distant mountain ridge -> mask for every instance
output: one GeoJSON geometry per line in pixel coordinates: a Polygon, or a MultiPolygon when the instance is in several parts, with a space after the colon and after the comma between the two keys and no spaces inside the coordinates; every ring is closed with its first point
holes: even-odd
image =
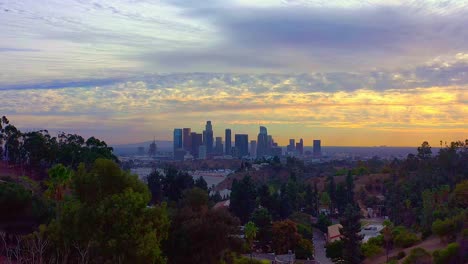
{"type": "MultiPolygon", "coordinates": [[[[154,141],[147,141],[143,142],[135,143],[123,144],[119,144],[109,145],[114,148],[114,152],[117,154],[122,154],[137,153],[138,147],[144,147],[145,152],[147,152],[149,148],[149,145],[154,141]]],[[[171,151],[173,147],[173,141],[156,140],[157,149],[161,151],[171,151]]]]}

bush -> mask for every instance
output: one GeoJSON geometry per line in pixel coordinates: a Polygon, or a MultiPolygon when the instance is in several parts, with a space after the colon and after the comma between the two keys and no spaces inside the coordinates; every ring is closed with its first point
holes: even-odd
{"type": "Polygon", "coordinates": [[[437,250],[433,252],[434,263],[437,264],[456,263],[460,263],[457,260],[460,250],[460,245],[457,243],[450,243],[445,249],[437,250]]]}
{"type": "Polygon", "coordinates": [[[268,263],[270,262],[265,262],[261,260],[253,259],[252,260],[248,257],[240,256],[242,257],[235,258],[233,262],[233,264],[261,264],[268,263]]]}
{"type": "Polygon", "coordinates": [[[325,214],[320,214],[318,218],[317,225],[316,225],[318,229],[324,233],[327,233],[328,229],[327,229],[332,223],[328,216],[324,215],[325,214]]]}
{"type": "Polygon", "coordinates": [[[384,246],[384,241],[385,243],[383,235],[378,235],[380,236],[370,238],[367,243],[375,245],[380,247],[384,246]]]}
{"type": "Polygon", "coordinates": [[[344,243],[342,240],[338,240],[338,241],[333,242],[326,245],[326,256],[331,259],[333,260],[334,259],[342,258],[343,254],[343,251],[344,243]]]}
{"type": "Polygon", "coordinates": [[[298,232],[302,237],[307,239],[311,239],[313,238],[313,234],[310,226],[309,226],[302,224],[298,224],[297,227],[298,232]]]}
{"type": "Polygon", "coordinates": [[[383,249],[379,246],[368,242],[361,245],[361,250],[364,256],[366,257],[370,257],[378,255],[382,253],[383,251],[383,249]]]}
{"type": "Polygon", "coordinates": [[[407,254],[403,251],[401,251],[396,255],[398,256],[396,256],[398,260],[403,259],[406,255],[407,254]]]}
{"type": "Polygon", "coordinates": [[[295,249],[296,258],[299,259],[303,259],[312,258],[313,256],[314,250],[313,245],[311,241],[307,239],[301,239],[295,249]]]}
{"type": "Polygon", "coordinates": [[[419,241],[419,239],[416,234],[409,232],[406,228],[402,226],[397,226],[393,231],[393,237],[394,244],[398,247],[405,248],[409,247],[413,245],[419,241]]]}
{"type": "Polygon", "coordinates": [[[432,263],[432,259],[431,256],[425,249],[421,248],[418,247],[411,250],[410,254],[408,256],[403,262],[403,264],[430,264],[432,263]]]}
{"type": "Polygon", "coordinates": [[[432,232],[439,236],[442,241],[450,240],[454,240],[456,236],[456,233],[460,231],[463,227],[463,222],[465,217],[464,212],[451,218],[449,218],[442,220],[438,219],[432,223],[432,232]]]}

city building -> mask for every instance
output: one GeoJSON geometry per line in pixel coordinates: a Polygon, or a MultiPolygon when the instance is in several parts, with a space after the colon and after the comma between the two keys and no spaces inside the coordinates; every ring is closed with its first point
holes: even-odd
{"type": "Polygon", "coordinates": [[[211,154],[213,151],[213,140],[214,142],[212,126],[211,121],[207,121],[206,124],[205,129],[203,132],[203,143],[206,147],[207,154],[211,154]]]}
{"type": "Polygon", "coordinates": [[[198,159],[206,159],[207,153],[207,149],[205,145],[201,145],[200,147],[199,145],[198,159]]]}
{"type": "Polygon", "coordinates": [[[291,153],[295,151],[295,139],[289,139],[289,145],[287,147],[287,152],[290,152],[291,153]]]}
{"type": "Polygon", "coordinates": [[[235,146],[238,151],[238,157],[240,158],[248,155],[249,154],[248,149],[249,142],[248,139],[248,135],[246,134],[235,134],[235,146]]]}
{"type": "Polygon", "coordinates": [[[223,148],[222,137],[216,137],[215,144],[215,154],[220,155],[224,154],[223,153],[223,148]]]}
{"type": "Polygon", "coordinates": [[[183,148],[187,151],[191,151],[192,147],[191,146],[191,128],[183,128],[183,148]]]}
{"type": "Polygon", "coordinates": [[[257,143],[255,140],[251,140],[250,143],[250,150],[249,152],[251,157],[256,157],[257,143]]]}
{"type": "Polygon", "coordinates": [[[275,146],[271,148],[271,155],[274,156],[281,157],[282,155],[282,148],[278,146],[275,146]]]}
{"type": "Polygon", "coordinates": [[[232,146],[231,139],[231,129],[226,129],[225,132],[225,154],[228,155],[232,155],[232,151],[231,150],[232,146]]]}
{"type": "Polygon", "coordinates": [[[203,141],[202,134],[197,133],[193,132],[191,132],[191,147],[192,145],[191,154],[196,158],[197,158],[199,153],[199,148],[202,144],[203,146],[203,141]]]}
{"type": "Polygon", "coordinates": [[[258,135],[257,140],[256,156],[259,158],[269,155],[269,139],[266,127],[262,126],[260,126],[260,130],[258,135]]]}
{"type": "Polygon", "coordinates": [[[183,148],[183,142],[182,137],[183,139],[182,129],[175,128],[173,134],[173,150],[175,154],[175,151],[181,148],[183,148]]]}
{"type": "Polygon", "coordinates": [[[296,151],[298,155],[302,156],[303,154],[303,147],[304,145],[303,140],[301,137],[300,142],[296,143],[296,151]]]}
{"type": "Polygon", "coordinates": [[[313,140],[313,156],[316,157],[321,157],[321,140],[313,140]]]}
{"type": "Polygon", "coordinates": [[[174,150],[174,160],[180,161],[184,161],[185,157],[185,156],[187,152],[185,149],[181,148],[174,150]]]}

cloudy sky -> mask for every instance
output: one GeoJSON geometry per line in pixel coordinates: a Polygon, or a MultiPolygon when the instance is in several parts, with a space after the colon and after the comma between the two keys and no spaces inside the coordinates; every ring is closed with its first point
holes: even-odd
{"type": "Polygon", "coordinates": [[[281,145],[291,138],[303,138],[308,146],[313,139],[321,138],[324,145],[363,145],[416,146],[426,139],[437,147],[439,141],[465,140],[468,136],[468,1],[402,0],[367,1],[359,0],[207,0],[203,1],[163,0],[0,0],[0,112],[22,129],[47,128],[52,131],[63,131],[97,136],[113,144],[137,142],[154,138],[171,140],[173,127],[189,127],[200,132],[206,120],[213,120],[215,135],[221,135],[228,126],[235,133],[247,133],[254,138],[260,125],[265,125],[281,145]]]}

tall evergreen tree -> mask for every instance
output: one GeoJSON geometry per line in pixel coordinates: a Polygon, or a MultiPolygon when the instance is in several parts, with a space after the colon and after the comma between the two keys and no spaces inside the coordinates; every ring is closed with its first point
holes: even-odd
{"type": "Polygon", "coordinates": [[[359,209],[356,205],[348,204],[345,211],[343,218],[341,219],[341,223],[343,227],[340,231],[343,236],[344,248],[343,256],[345,263],[352,264],[356,264],[361,263],[361,243],[362,237],[359,233],[361,228],[360,221],[359,221],[361,216],[359,209]]]}
{"type": "Polygon", "coordinates": [[[354,202],[354,180],[351,171],[348,171],[348,173],[346,179],[346,198],[349,204],[354,202]]]}

